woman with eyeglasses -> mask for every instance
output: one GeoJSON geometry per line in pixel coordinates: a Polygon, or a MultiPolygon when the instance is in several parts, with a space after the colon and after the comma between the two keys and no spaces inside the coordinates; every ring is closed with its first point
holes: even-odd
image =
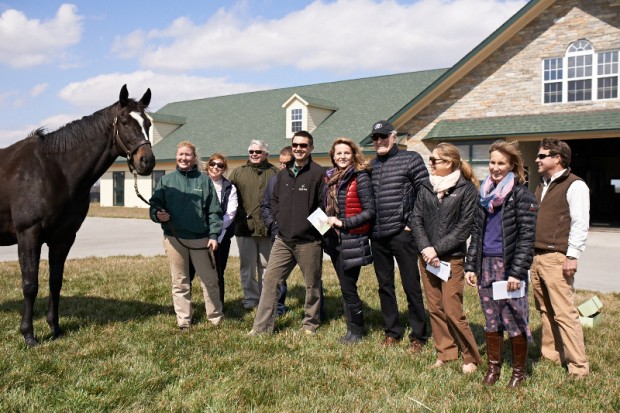
{"type": "Polygon", "coordinates": [[[413,236],[421,253],[419,258],[423,284],[432,330],[433,342],[437,352],[437,360],[431,367],[436,368],[458,359],[459,347],[463,358],[462,372],[466,374],[474,373],[481,360],[475,339],[463,310],[464,271],[463,264],[466,251],[466,243],[471,231],[477,206],[478,182],[469,163],[462,159],[458,150],[453,144],[441,143],[433,151],[429,159],[430,167],[430,179],[422,184],[418,193],[413,214],[413,236]],[[449,278],[445,281],[430,270],[446,267],[449,265],[449,278]]]}
{"type": "Polygon", "coordinates": [[[487,347],[488,369],[482,384],[493,385],[499,380],[502,361],[502,347],[504,331],[508,332],[511,341],[513,373],[508,383],[508,388],[514,388],[522,384],[526,377],[528,342],[531,338],[528,317],[528,271],[533,259],[537,209],[537,204],[533,193],[524,185],[526,180],[522,157],[517,142],[496,141],[490,148],[489,174],[480,186],[479,203],[465,264],[466,282],[470,285],[478,288],[482,310],[485,316],[485,334],[487,347]],[[493,286],[495,282],[507,283],[502,289],[503,294],[520,290],[522,282],[525,294],[519,298],[496,299],[493,286]]]}
{"type": "Polygon", "coordinates": [[[224,279],[224,273],[226,268],[230,250],[231,239],[234,235],[235,226],[234,221],[238,206],[238,202],[237,191],[235,187],[224,175],[228,168],[226,156],[218,153],[213,153],[206,163],[206,172],[211,179],[215,188],[223,215],[223,224],[221,232],[218,238],[218,248],[215,252],[216,268],[218,276],[219,293],[222,303],[224,303],[225,284],[224,279]]]}
{"type": "Polygon", "coordinates": [[[326,172],[327,180],[323,203],[331,229],[325,235],[325,250],[330,256],[340,283],[347,330],[340,342],[344,344],[355,344],[362,340],[364,329],[363,305],[357,290],[357,283],[362,266],[372,263],[372,258],[369,241],[370,226],[375,214],[374,192],[368,170],[368,166],[364,161],[361,150],[357,144],[348,138],[337,138],[332,145],[329,153],[334,167],[326,172]]]}

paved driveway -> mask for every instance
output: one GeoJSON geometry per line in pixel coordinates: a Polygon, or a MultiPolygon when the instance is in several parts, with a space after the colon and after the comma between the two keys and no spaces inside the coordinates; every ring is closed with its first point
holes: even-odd
{"type": "MultiPolygon", "coordinates": [[[[140,219],[120,219],[87,217],[79,232],[75,243],[69,254],[69,258],[80,258],[92,256],[102,257],[120,255],[142,255],[147,257],[164,254],[162,242],[162,231],[160,226],[148,220],[140,219]]],[[[579,262],[579,267],[576,278],[576,287],[580,289],[607,292],[620,292],[620,272],[614,258],[620,257],[620,232],[598,231],[590,231],[587,248],[579,262]]],[[[0,261],[17,261],[17,246],[0,247],[0,261]]],[[[234,239],[231,246],[231,256],[238,256],[238,249],[234,239]]],[[[44,244],[42,255],[47,260],[47,248],[44,244]]]]}

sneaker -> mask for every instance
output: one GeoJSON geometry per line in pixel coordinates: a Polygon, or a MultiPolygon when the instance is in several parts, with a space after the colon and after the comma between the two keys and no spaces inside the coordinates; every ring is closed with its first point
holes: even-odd
{"type": "Polygon", "coordinates": [[[247,336],[254,337],[259,335],[260,333],[259,332],[252,329],[253,330],[250,330],[247,334],[247,336]]]}
{"type": "Polygon", "coordinates": [[[463,364],[462,368],[462,372],[465,374],[471,374],[475,373],[477,369],[477,365],[474,363],[470,363],[466,364],[463,364]]]}
{"type": "Polygon", "coordinates": [[[435,363],[432,365],[431,366],[432,369],[439,368],[445,365],[446,363],[444,361],[437,359],[435,363]]]}
{"type": "Polygon", "coordinates": [[[400,342],[402,340],[389,336],[385,336],[382,342],[382,345],[386,347],[388,347],[397,346],[400,342]]]}

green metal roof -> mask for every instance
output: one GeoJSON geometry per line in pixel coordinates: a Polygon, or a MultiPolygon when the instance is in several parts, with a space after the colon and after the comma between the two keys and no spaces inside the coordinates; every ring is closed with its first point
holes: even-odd
{"type": "Polygon", "coordinates": [[[457,120],[441,120],[435,126],[423,140],[461,140],[477,138],[538,135],[543,134],[569,134],[587,132],[620,131],[620,110],[603,110],[597,111],[549,114],[491,117],[457,120]]]}
{"type": "Polygon", "coordinates": [[[332,109],[337,111],[338,107],[335,103],[322,99],[315,98],[310,96],[301,95],[297,95],[301,98],[306,101],[309,105],[318,107],[332,109]]]}
{"type": "Polygon", "coordinates": [[[159,122],[175,124],[182,125],[185,123],[186,119],[185,117],[176,116],[163,114],[164,113],[153,112],[149,112],[149,114],[154,120],[159,122]]]}
{"type": "Polygon", "coordinates": [[[325,102],[338,109],[313,131],[315,154],[327,154],[335,137],[343,136],[359,141],[368,135],[374,121],[388,118],[444,73],[446,69],[433,70],[293,87],[171,103],[166,105],[156,112],[156,116],[172,116],[186,118],[183,125],[154,146],[154,151],[158,160],[173,160],[178,141],[186,139],[195,143],[201,156],[207,156],[216,151],[224,154],[232,159],[246,158],[249,142],[253,139],[260,139],[268,143],[272,154],[277,154],[281,148],[291,143],[285,136],[285,110],[281,106],[294,94],[325,102]]]}

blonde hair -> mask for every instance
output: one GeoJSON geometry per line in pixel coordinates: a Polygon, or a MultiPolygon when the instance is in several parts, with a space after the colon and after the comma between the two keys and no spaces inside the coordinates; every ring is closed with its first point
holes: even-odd
{"type": "Polygon", "coordinates": [[[202,170],[203,168],[202,162],[200,162],[196,147],[191,141],[187,140],[183,140],[179,142],[177,146],[177,150],[182,147],[186,147],[190,149],[193,152],[195,160],[194,159],[194,164],[197,166],[198,170],[202,170]]]}
{"type": "Polygon", "coordinates": [[[368,169],[368,166],[364,159],[362,152],[359,146],[352,140],[344,137],[340,137],[335,139],[330,149],[329,154],[331,160],[334,167],[338,167],[334,160],[335,146],[340,144],[344,144],[350,147],[353,157],[353,165],[355,170],[363,170],[368,169]]]}
{"type": "Polygon", "coordinates": [[[513,165],[513,173],[517,176],[519,183],[524,184],[526,180],[525,171],[521,154],[517,141],[508,142],[501,140],[496,140],[491,146],[489,150],[489,154],[494,151],[498,151],[508,158],[509,162],[513,165]]]}
{"type": "Polygon", "coordinates": [[[465,179],[471,181],[478,189],[480,185],[471,166],[467,161],[462,159],[458,148],[452,144],[443,142],[435,148],[442,159],[446,161],[452,162],[452,170],[453,172],[458,168],[465,179]]]}

